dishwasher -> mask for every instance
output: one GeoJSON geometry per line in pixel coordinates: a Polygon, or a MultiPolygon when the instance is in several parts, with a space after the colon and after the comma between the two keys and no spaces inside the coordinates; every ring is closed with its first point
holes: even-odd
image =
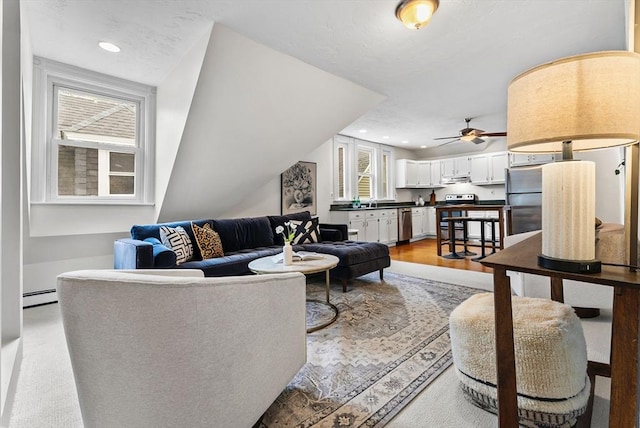
{"type": "Polygon", "coordinates": [[[398,227],[398,242],[409,241],[412,237],[412,208],[398,208],[398,220],[399,218],[398,227]]]}

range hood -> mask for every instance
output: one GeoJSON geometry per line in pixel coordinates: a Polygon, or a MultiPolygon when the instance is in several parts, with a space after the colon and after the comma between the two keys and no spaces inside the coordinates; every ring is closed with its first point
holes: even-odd
{"type": "Polygon", "coordinates": [[[451,177],[447,177],[442,179],[441,183],[444,184],[468,183],[471,183],[471,179],[470,176],[453,176],[451,177]]]}

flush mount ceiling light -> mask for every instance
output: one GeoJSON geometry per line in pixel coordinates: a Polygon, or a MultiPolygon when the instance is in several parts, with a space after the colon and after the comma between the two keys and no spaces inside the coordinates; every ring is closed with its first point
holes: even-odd
{"type": "Polygon", "coordinates": [[[396,16],[408,29],[419,29],[427,25],[433,15],[439,6],[439,0],[404,0],[396,7],[396,16]]]}
{"type": "Polygon", "coordinates": [[[106,51],[115,53],[120,52],[120,48],[116,45],[112,43],[104,41],[100,41],[98,44],[99,47],[106,51]]]}

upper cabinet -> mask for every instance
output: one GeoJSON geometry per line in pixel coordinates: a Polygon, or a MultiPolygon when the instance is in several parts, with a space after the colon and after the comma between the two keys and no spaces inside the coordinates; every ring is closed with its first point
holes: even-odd
{"type": "Polygon", "coordinates": [[[440,161],[419,161],[404,159],[396,160],[396,187],[401,188],[422,188],[443,187],[440,183],[440,161]]]}
{"type": "Polygon", "coordinates": [[[454,177],[465,177],[470,175],[470,157],[466,156],[465,157],[461,157],[442,159],[440,160],[441,166],[441,175],[442,179],[446,179],[454,177]]]}
{"type": "Polygon", "coordinates": [[[535,154],[519,153],[509,153],[509,166],[512,167],[534,165],[549,163],[555,161],[555,154],[551,153],[539,153],[535,154]]]}
{"type": "Polygon", "coordinates": [[[421,161],[402,159],[396,161],[396,188],[428,188],[445,187],[442,183],[461,177],[469,177],[472,184],[485,185],[500,184],[504,183],[508,157],[506,152],[496,152],[487,154],[449,158],[427,161],[421,161]]]}
{"type": "Polygon", "coordinates": [[[502,184],[505,180],[505,170],[507,167],[507,156],[506,152],[500,152],[470,157],[470,178],[472,183],[478,185],[502,184]]]}

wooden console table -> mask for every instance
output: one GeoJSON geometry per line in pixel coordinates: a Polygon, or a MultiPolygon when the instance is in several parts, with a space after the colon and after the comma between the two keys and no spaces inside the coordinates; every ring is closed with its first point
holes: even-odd
{"type": "Polygon", "coordinates": [[[602,272],[595,274],[577,274],[546,269],[537,265],[537,256],[541,250],[541,232],[482,260],[482,264],[494,269],[494,286],[497,382],[499,421],[499,427],[516,427],[518,418],[516,392],[516,380],[510,281],[505,272],[512,271],[548,276],[556,286],[561,285],[563,278],[606,286],[614,287],[610,365],[588,362],[601,368],[599,375],[610,375],[611,381],[609,427],[614,428],[624,427],[629,428],[637,427],[638,397],[638,324],[640,320],[640,272],[631,272],[627,268],[602,266],[602,272]]]}
{"type": "Polygon", "coordinates": [[[467,212],[472,211],[496,211],[498,214],[498,225],[499,243],[498,248],[502,250],[504,242],[503,239],[505,233],[504,224],[504,205],[492,205],[470,204],[461,204],[459,205],[442,205],[436,207],[436,233],[437,255],[442,257],[442,251],[441,247],[443,243],[441,231],[441,224],[443,221],[443,213],[447,213],[447,217],[451,217],[451,213],[456,212],[464,212],[463,218],[467,216],[467,212]]]}

